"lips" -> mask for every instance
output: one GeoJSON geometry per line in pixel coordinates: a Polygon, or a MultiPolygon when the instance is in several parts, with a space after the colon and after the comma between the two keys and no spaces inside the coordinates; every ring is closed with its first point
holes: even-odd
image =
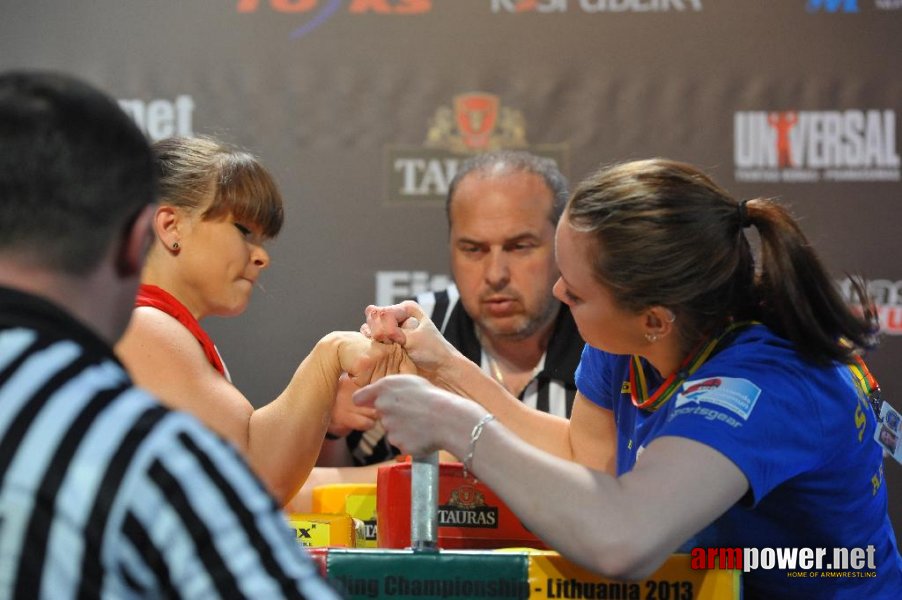
{"type": "Polygon", "coordinates": [[[483,305],[488,313],[494,316],[504,316],[513,312],[517,304],[515,299],[507,297],[497,297],[483,300],[483,305]]]}

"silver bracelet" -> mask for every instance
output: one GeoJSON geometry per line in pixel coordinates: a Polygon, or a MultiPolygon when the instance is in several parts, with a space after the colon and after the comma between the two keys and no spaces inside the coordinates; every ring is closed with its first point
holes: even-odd
{"type": "MultiPolygon", "coordinates": [[[[472,464],[475,448],[478,441],[486,424],[495,419],[493,414],[487,412],[473,428],[471,434],[469,443],[468,452],[463,461],[463,474],[464,480],[468,478],[472,469],[472,464]]],[[[474,483],[477,481],[474,476],[474,483]]]]}

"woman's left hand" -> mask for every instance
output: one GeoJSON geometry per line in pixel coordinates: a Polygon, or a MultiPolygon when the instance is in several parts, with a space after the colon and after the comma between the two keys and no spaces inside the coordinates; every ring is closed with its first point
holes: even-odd
{"type": "Polygon", "coordinates": [[[409,375],[399,375],[386,377],[357,391],[352,398],[358,406],[375,408],[390,441],[404,453],[414,456],[421,456],[443,448],[460,457],[465,450],[469,430],[485,411],[476,404],[437,387],[421,377],[409,375]]]}
{"type": "Polygon", "coordinates": [[[366,431],[372,428],[377,422],[376,409],[358,406],[352,400],[353,393],[360,389],[350,378],[347,373],[343,373],[339,379],[338,389],[332,410],[330,423],[327,431],[334,436],[344,437],[354,430],[361,431],[366,431]]]}

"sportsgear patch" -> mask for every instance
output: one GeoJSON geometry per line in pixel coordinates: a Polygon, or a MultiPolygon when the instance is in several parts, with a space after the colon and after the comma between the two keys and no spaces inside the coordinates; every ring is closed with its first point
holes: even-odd
{"type": "Polygon", "coordinates": [[[688,381],[684,384],[683,389],[677,396],[675,406],[679,407],[691,403],[699,403],[703,402],[716,405],[734,412],[745,420],[749,417],[761,393],[761,389],[748,380],[740,378],[718,377],[710,377],[703,379],[688,381]]]}

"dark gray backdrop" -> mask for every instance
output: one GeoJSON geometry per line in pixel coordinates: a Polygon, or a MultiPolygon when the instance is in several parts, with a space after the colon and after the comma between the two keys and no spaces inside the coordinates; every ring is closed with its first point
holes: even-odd
{"type": "MultiPolygon", "coordinates": [[[[900,211],[898,116],[902,103],[902,0],[327,0],[101,0],[73,2],[4,0],[0,17],[0,68],[54,68],[84,77],[112,93],[153,138],[178,133],[213,134],[256,153],[275,174],[286,196],[286,227],[271,247],[274,262],[247,312],[239,318],[206,322],[240,387],[257,406],[275,397],[316,340],[331,329],[357,329],[366,303],[391,300],[447,280],[446,228],[440,197],[456,163],[470,153],[496,146],[524,147],[555,157],[574,181],[605,162],[658,155],[699,163],[739,198],[775,196],[792,207],[837,278],[854,271],[872,279],[884,322],[884,344],[868,359],[888,398],[902,409],[902,305],[897,218],[900,211]]],[[[891,464],[886,470],[896,528],[902,531],[902,468],[891,464]]]]}

